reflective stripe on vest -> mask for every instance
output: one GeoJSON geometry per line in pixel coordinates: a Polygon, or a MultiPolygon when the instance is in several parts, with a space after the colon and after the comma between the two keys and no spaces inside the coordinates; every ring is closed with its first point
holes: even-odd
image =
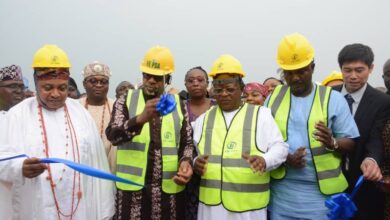
{"type": "MultiPolygon", "coordinates": [[[[173,194],[184,190],[184,186],[178,185],[172,181],[172,177],[177,173],[178,165],[178,149],[180,142],[180,134],[183,118],[183,114],[181,110],[179,97],[175,95],[175,99],[177,104],[176,108],[172,113],[162,117],[161,132],[161,142],[162,146],[161,150],[162,154],[162,190],[166,193],[173,194]]],[[[121,177],[144,185],[148,158],[148,153],[150,141],[150,124],[145,122],[140,134],[133,137],[131,141],[118,146],[117,155],[117,175],[121,177]]],[[[129,113],[129,118],[133,118],[137,115],[141,114],[145,106],[145,102],[142,90],[129,90],[126,103],[129,113]]],[[[122,190],[136,191],[142,189],[141,187],[122,183],[116,183],[117,187],[122,190]]]]}
{"type": "Polygon", "coordinates": [[[229,127],[227,129],[222,111],[218,106],[211,108],[205,115],[202,131],[202,135],[198,145],[198,152],[203,155],[209,155],[207,167],[205,174],[201,177],[199,198],[201,202],[207,205],[217,205],[222,203],[227,210],[234,212],[242,212],[252,210],[257,210],[266,207],[269,201],[269,172],[260,175],[252,171],[248,162],[242,158],[242,153],[253,155],[264,155],[256,146],[256,135],[257,117],[262,117],[257,115],[259,110],[259,106],[244,104],[235,115],[229,127]]]}
{"type": "MultiPolygon", "coordinates": [[[[313,159],[314,166],[316,170],[317,179],[319,186],[321,192],[326,195],[329,195],[342,192],[349,186],[344,176],[341,171],[341,155],[336,152],[327,151],[324,146],[311,135],[316,131],[315,127],[315,123],[319,121],[323,121],[327,127],[328,123],[328,106],[331,92],[331,88],[317,85],[307,125],[308,137],[310,143],[310,149],[313,159]]],[[[272,113],[285,141],[288,139],[288,121],[291,104],[291,94],[289,86],[278,86],[274,91],[269,100],[268,107],[270,107],[272,113]]],[[[271,174],[272,177],[283,178],[285,174],[285,170],[284,167],[271,174]]]]}

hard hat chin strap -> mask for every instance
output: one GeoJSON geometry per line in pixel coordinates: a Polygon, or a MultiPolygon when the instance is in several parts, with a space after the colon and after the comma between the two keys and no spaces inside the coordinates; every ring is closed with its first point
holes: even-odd
{"type": "Polygon", "coordinates": [[[169,87],[167,86],[171,84],[171,80],[172,78],[170,74],[168,74],[164,76],[163,79],[164,89],[163,94],[167,93],[166,92],[166,88],[169,87]]]}
{"type": "Polygon", "coordinates": [[[166,77],[167,78],[165,82],[165,76],[164,79],[164,86],[166,82],[167,85],[170,85],[171,84],[171,80],[172,78],[170,74],[166,75],[166,77]]]}

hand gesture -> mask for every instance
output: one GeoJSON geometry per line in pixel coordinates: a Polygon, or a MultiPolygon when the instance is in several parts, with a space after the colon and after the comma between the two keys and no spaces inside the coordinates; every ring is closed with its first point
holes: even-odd
{"type": "Polygon", "coordinates": [[[251,155],[244,153],[246,154],[242,154],[242,158],[247,161],[250,165],[254,173],[259,172],[259,174],[261,174],[265,172],[266,167],[266,163],[263,157],[255,155],[251,155]]]}
{"type": "Polygon", "coordinates": [[[45,164],[41,163],[40,164],[40,159],[36,158],[29,158],[24,160],[22,168],[22,172],[23,176],[29,178],[33,178],[38,176],[42,173],[47,169],[47,166],[45,164]]]}
{"type": "Polygon", "coordinates": [[[315,139],[320,142],[321,142],[323,146],[325,146],[330,149],[334,149],[335,147],[333,143],[332,137],[332,131],[321,121],[315,124],[315,128],[318,130],[312,134],[315,135],[315,139]]]}
{"type": "Polygon", "coordinates": [[[364,159],[360,167],[363,174],[364,179],[365,179],[369,181],[378,181],[382,180],[383,176],[382,177],[381,171],[377,163],[371,159],[364,159]]]}
{"type": "Polygon", "coordinates": [[[190,180],[192,176],[193,172],[192,168],[189,162],[187,161],[182,161],[180,164],[178,173],[172,178],[175,183],[179,185],[183,185],[187,184],[190,180]]]}
{"type": "Polygon", "coordinates": [[[305,157],[307,153],[306,152],[306,148],[304,147],[300,147],[292,154],[288,154],[286,162],[288,165],[294,168],[303,168],[305,165],[306,167],[306,159],[303,157],[305,157]]]}
{"type": "Polygon", "coordinates": [[[195,161],[194,169],[195,173],[196,173],[200,176],[203,176],[206,171],[206,167],[208,162],[208,157],[210,156],[206,155],[201,155],[197,157],[195,161]]]}
{"type": "Polygon", "coordinates": [[[157,103],[159,102],[160,98],[155,98],[146,101],[144,110],[143,111],[140,115],[138,115],[136,119],[137,123],[142,124],[143,124],[150,121],[152,118],[159,117],[160,115],[157,110],[156,107],[157,103]]]}

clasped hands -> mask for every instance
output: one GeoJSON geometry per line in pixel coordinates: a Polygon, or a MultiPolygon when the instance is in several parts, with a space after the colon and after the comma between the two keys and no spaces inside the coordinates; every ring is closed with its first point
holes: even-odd
{"type": "MultiPolygon", "coordinates": [[[[315,124],[316,131],[312,134],[314,138],[315,139],[320,142],[324,147],[325,145],[327,149],[334,150],[335,148],[333,141],[332,131],[321,121],[315,124]]],[[[307,162],[305,158],[307,154],[306,147],[302,146],[297,149],[293,154],[288,154],[286,161],[286,163],[290,166],[294,168],[301,168],[305,167],[307,162]]]]}

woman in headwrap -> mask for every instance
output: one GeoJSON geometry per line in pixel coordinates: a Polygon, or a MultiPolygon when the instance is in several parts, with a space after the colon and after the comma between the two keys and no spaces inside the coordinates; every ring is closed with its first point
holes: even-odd
{"type": "Polygon", "coordinates": [[[263,104],[265,100],[268,95],[268,90],[267,86],[265,86],[259,83],[255,82],[250,82],[252,83],[247,83],[244,89],[243,97],[245,102],[256,105],[263,105],[263,104]]]}
{"type": "MultiPolygon", "coordinates": [[[[265,79],[262,85],[266,86],[268,89],[268,93],[274,92],[272,91],[279,85],[284,85],[284,82],[282,80],[272,77],[268,77],[270,78],[265,79]]],[[[278,72],[280,72],[279,70],[278,72]]]]}

